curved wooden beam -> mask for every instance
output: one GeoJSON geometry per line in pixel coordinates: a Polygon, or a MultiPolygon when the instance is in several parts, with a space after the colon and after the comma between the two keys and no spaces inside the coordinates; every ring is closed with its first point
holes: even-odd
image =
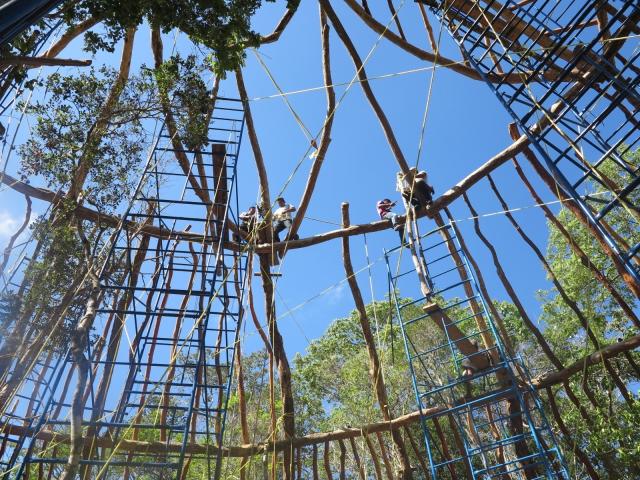
{"type": "Polygon", "coordinates": [[[56,43],[49,48],[44,56],[47,58],[54,58],[76,38],[97,24],[100,20],[97,18],[92,16],[86,20],[69,28],[60,38],[56,43]]]}
{"type": "Polygon", "coordinates": [[[349,7],[368,27],[406,52],[421,60],[433,63],[439,66],[450,69],[467,77],[476,80],[483,80],[483,78],[473,69],[464,65],[463,63],[441,55],[424,50],[403,39],[378,21],[372,16],[360,5],[354,0],[344,0],[349,7]]]}
{"type": "Polygon", "coordinates": [[[284,14],[274,29],[273,32],[265,36],[261,36],[260,40],[260,44],[267,44],[276,42],[280,37],[290,22],[293,16],[297,9],[286,9],[284,14]]]}
{"type": "MultiPolygon", "coordinates": [[[[406,52],[420,59],[451,70],[463,75],[474,80],[484,80],[474,69],[465,65],[463,61],[457,61],[422,49],[406,41],[392,31],[388,29],[365,11],[366,10],[354,0],[343,0],[368,27],[406,52]]],[[[494,74],[488,77],[491,82],[506,82],[515,84],[522,83],[528,76],[521,73],[514,73],[510,74],[494,74]]],[[[548,80],[553,80],[559,75],[555,72],[552,71],[543,73],[542,77],[548,80]]],[[[576,71],[571,75],[567,76],[566,81],[574,80],[578,76],[580,72],[576,71]]]]}
{"type": "Polygon", "coordinates": [[[375,96],[369,84],[367,75],[362,60],[349,36],[330,3],[329,0],[319,0],[320,5],[333,25],[339,37],[345,46],[354,64],[361,88],[377,117],[392,152],[402,172],[406,174],[409,170],[409,166],[396,138],[390,123],[384,111],[375,96]]]}
{"type": "Polygon", "coordinates": [[[335,113],[336,104],[335,93],[331,74],[330,51],[330,28],[327,23],[325,13],[320,8],[321,24],[323,78],[326,91],[327,103],[327,111],[323,129],[316,157],[311,167],[306,185],[301,199],[298,205],[298,210],[290,228],[289,238],[294,238],[305,216],[307,209],[312,197],[319,174],[331,141],[330,137],[335,113]]]}

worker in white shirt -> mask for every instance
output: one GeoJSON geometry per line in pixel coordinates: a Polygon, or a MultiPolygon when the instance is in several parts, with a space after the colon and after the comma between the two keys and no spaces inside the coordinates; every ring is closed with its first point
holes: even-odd
{"type": "Polygon", "coordinates": [[[406,202],[410,202],[413,207],[417,210],[424,208],[431,204],[434,191],[433,187],[429,185],[426,171],[419,171],[413,166],[407,176],[401,172],[397,173],[397,189],[402,195],[406,202]]]}
{"type": "MultiPolygon", "coordinates": [[[[276,201],[279,207],[273,212],[274,226],[274,242],[280,242],[279,233],[292,226],[292,217],[291,213],[296,211],[296,207],[290,204],[287,204],[284,198],[280,197],[276,199],[276,201]]],[[[299,238],[297,234],[293,236],[292,240],[296,240],[299,238]]]]}
{"type": "MultiPolygon", "coordinates": [[[[258,217],[258,212],[256,206],[251,206],[248,210],[240,213],[239,216],[240,224],[238,225],[238,229],[249,235],[253,233],[258,217]]],[[[233,239],[237,242],[241,242],[241,235],[235,234],[233,239]]]]}

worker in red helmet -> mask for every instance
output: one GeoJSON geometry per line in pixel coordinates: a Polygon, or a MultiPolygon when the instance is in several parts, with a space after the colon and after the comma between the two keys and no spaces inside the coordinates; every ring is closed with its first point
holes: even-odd
{"type": "Polygon", "coordinates": [[[377,202],[376,207],[378,213],[381,219],[389,220],[394,230],[398,232],[400,237],[401,243],[403,242],[404,234],[404,226],[398,222],[398,214],[392,211],[392,207],[396,206],[396,202],[392,202],[390,199],[386,198],[377,202]]]}

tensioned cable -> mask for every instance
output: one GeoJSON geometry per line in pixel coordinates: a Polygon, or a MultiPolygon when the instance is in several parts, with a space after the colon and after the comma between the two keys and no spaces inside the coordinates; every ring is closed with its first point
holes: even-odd
{"type": "MultiPolygon", "coordinates": [[[[419,277],[428,275],[426,267],[423,263],[423,258],[417,219],[415,215],[409,215],[409,210],[415,211],[412,205],[416,180],[414,175],[410,175],[409,180],[411,184],[409,199],[404,201],[408,222],[404,225],[402,243],[404,243],[406,237],[416,263],[416,271],[419,277]],[[416,242],[420,251],[420,255],[416,255],[414,242],[416,242]],[[407,228],[412,229],[407,239],[407,228]],[[415,232],[415,240],[412,238],[415,232]]],[[[444,18],[441,18],[437,42],[435,46],[435,55],[432,64],[431,76],[429,82],[422,121],[415,164],[415,173],[417,174],[426,126],[428,115],[430,108],[436,71],[444,28],[444,18]]],[[[404,188],[404,179],[409,173],[408,171],[404,176],[396,179],[397,182],[400,181],[400,185],[396,185],[402,195],[404,188]]],[[[396,276],[399,271],[404,249],[401,249],[396,262],[396,276]]],[[[402,322],[401,317],[398,321],[402,322]]]]}
{"type": "MultiPolygon", "coordinates": [[[[518,207],[492,212],[451,220],[452,223],[459,223],[476,219],[502,215],[509,213],[522,211],[534,208],[551,205],[564,203],[564,200],[554,200],[549,202],[539,203],[518,207]]],[[[349,279],[346,277],[313,295],[294,307],[278,316],[277,320],[284,318],[291,312],[297,311],[311,302],[325,295],[349,279]]],[[[354,272],[354,276],[368,269],[385,258],[381,256],[372,261],[368,261],[367,265],[354,272]]],[[[590,194],[590,196],[599,195],[604,195],[610,193],[607,191],[590,194]]],[[[587,196],[582,197],[586,198],[587,196]]]]}
{"type": "MultiPolygon", "coordinates": [[[[328,113],[322,126],[318,131],[310,145],[296,165],[280,190],[278,197],[282,196],[284,192],[297,173],[300,167],[313,147],[313,143],[317,140],[329,121],[334,116],[337,109],[341,106],[344,99],[357,79],[360,71],[364,69],[379,45],[386,32],[405,4],[405,0],[403,0],[395,13],[388,22],[384,30],[378,37],[369,51],[362,64],[356,71],[351,81],[336,103],[332,111],[328,113]]],[[[290,240],[287,235],[282,257],[284,257],[290,240]]],[[[278,267],[278,273],[281,273],[284,261],[282,261],[278,267]]],[[[278,279],[273,284],[273,288],[277,289],[278,279]]]]}
{"type": "MultiPolygon", "coordinates": [[[[365,81],[378,80],[392,78],[420,72],[466,64],[466,60],[459,60],[425,67],[421,67],[378,75],[370,76],[363,80],[358,79],[353,83],[361,83],[365,81]]],[[[353,82],[338,82],[325,86],[318,86],[284,92],[280,92],[276,94],[259,96],[248,99],[248,101],[253,102],[278,98],[282,96],[289,96],[325,90],[328,87],[338,87],[348,85],[353,82]]],[[[631,35],[610,38],[602,41],[605,43],[636,38],[640,37],[640,33],[631,35]]],[[[554,47],[540,47],[531,50],[532,53],[541,53],[554,47]]],[[[579,46],[579,42],[567,44],[568,47],[579,46]]]]}
{"type": "MultiPolygon", "coordinates": [[[[275,78],[263,59],[261,54],[253,47],[252,50],[261,66],[262,66],[269,78],[278,91],[285,104],[309,142],[316,143],[311,133],[293,107],[277,82],[275,78]]],[[[317,146],[313,145],[316,149],[317,146]]]]}

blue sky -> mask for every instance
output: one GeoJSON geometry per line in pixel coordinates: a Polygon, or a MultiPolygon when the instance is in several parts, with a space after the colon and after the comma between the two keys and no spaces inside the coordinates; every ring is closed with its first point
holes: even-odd
{"type": "MultiPolygon", "coordinates": [[[[510,143],[506,126],[510,120],[486,85],[444,69],[436,69],[419,166],[427,170],[438,195],[510,143]]],[[[349,201],[352,223],[365,223],[376,219],[374,205],[381,197],[395,197],[394,178],[397,166],[379,125],[358,84],[354,84],[347,92],[336,113],[331,145],[307,217],[340,223],[340,202],[349,201]]],[[[340,241],[289,252],[282,268],[283,275],[278,283],[280,323],[289,353],[302,351],[307,341],[322,334],[331,319],[344,315],[354,306],[345,282],[321,297],[306,303],[307,299],[344,278],[340,241]],[[286,316],[286,311],[301,304],[305,305],[286,316]]],[[[285,92],[322,85],[317,7],[310,2],[304,3],[278,44],[264,46],[260,50],[272,74],[285,92]]],[[[423,71],[372,81],[371,86],[389,118],[408,162],[416,164],[422,119],[432,72],[423,71]]],[[[265,157],[270,167],[272,195],[277,192],[309,145],[282,99],[255,100],[252,107],[265,157]]],[[[542,270],[501,215],[482,219],[482,226],[504,257],[504,265],[533,315],[538,313],[535,290],[546,285],[542,270]]],[[[383,40],[365,26],[339,1],[335,7],[363,58],[374,48],[366,68],[369,77],[432,66],[407,54],[383,40]]],[[[395,245],[396,235],[391,230],[367,236],[375,299],[381,300],[387,292],[386,267],[380,259],[383,249],[395,245]]],[[[291,104],[312,132],[316,133],[324,118],[324,91],[288,96],[291,104]]],[[[485,249],[475,238],[471,221],[461,221],[460,226],[474,254],[483,265],[490,289],[499,298],[505,298],[485,249]]],[[[245,78],[250,97],[261,97],[276,93],[263,69],[250,52],[245,70],[245,78]]],[[[333,83],[350,82],[355,69],[340,40],[332,31],[331,40],[333,83]]],[[[427,39],[414,4],[408,1],[399,14],[407,37],[427,50],[427,39]]],[[[510,167],[494,175],[512,206],[527,206],[534,203],[520,187],[508,188],[514,177],[510,167]]],[[[544,221],[540,211],[526,210],[516,215],[534,238],[544,242],[544,221]]],[[[484,183],[469,193],[479,212],[486,213],[502,210],[484,183]]],[[[299,172],[283,195],[294,204],[300,198],[311,162],[305,159],[299,172]]],[[[364,238],[351,238],[354,269],[359,270],[366,266],[364,238]]],[[[255,190],[246,191],[246,178],[254,174],[250,154],[242,157],[241,192],[243,198],[254,198],[255,190]]],[[[307,218],[300,229],[303,236],[336,228],[307,218]]],[[[368,270],[357,276],[365,299],[371,299],[368,270]]],[[[455,58],[459,57],[446,33],[442,37],[443,54],[455,58]]],[[[456,203],[452,210],[458,220],[470,216],[465,207],[456,203]]],[[[384,23],[391,18],[385,6],[379,4],[378,17],[384,23]]],[[[433,221],[421,220],[423,232],[433,227],[433,221]]],[[[339,99],[344,90],[342,86],[336,92],[339,99]]]]}
{"type": "MultiPolygon", "coordinates": [[[[441,68],[371,80],[371,86],[389,118],[407,161],[428,171],[437,196],[512,142],[506,131],[510,119],[485,84],[441,68]],[[422,118],[432,74],[434,75],[422,152],[418,159],[422,118]]],[[[394,181],[397,166],[377,120],[362,93],[359,84],[336,86],[337,99],[342,99],[336,112],[330,147],[300,234],[304,237],[336,228],[340,221],[340,202],[349,201],[352,224],[376,221],[375,202],[384,197],[395,198],[394,181]]],[[[281,266],[276,298],[279,323],[289,355],[304,351],[309,341],[320,336],[333,319],[347,315],[354,305],[344,277],[339,239],[315,246],[290,252],[281,266]]],[[[258,135],[269,172],[272,199],[280,193],[291,203],[298,204],[312,161],[305,156],[309,143],[281,97],[267,98],[279,93],[252,51],[248,52],[244,74],[258,135]],[[285,188],[285,183],[299,163],[299,168],[285,188]]],[[[286,97],[307,128],[315,135],[323,124],[326,107],[322,79],[318,8],[314,2],[303,2],[279,42],[259,48],[260,55],[284,92],[314,89],[286,97]]],[[[503,265],[534,319],[540,310],[534,292],[548,286],[541,266],[501,214],[482,219],[482,227],[502,255],[503,265]]],[[[370,77],[431,67],[430,63],[412,57],[372,32],[342,2],[333,3],[363,58],[372,52],[365,69],[370,77]]],[[[357,277],[366,302],[372,297],[380,301],[387,292],[386,268],[381,258],[383,249],[395,246],[397,237],[391,230],[367,236],[372,277],[365,268],[357,277]]],[[[507,298],[496,277],[488,252],[475,236],[465,204],[458,201],[451,207],[473,255],[480,262],[491,293],[498,299],[507,298]]],[[[240,209],[256,202],[257,175],[249,142],[245,137],[239,161],[240,209]]],[[[3,189],[0,199],[0,245],[21,220],[24,204],[21,197],[3,189]]],[[[508,164],[494,173],[511,207],[525,207],[534,204],[508,164]]],[[[429,49],[426,36],[414,1],[395,2],[407,37],[422,48],[429,49]]],[[[350,83],[355,68],[332,28],[331,39],[331,59],[334,84],[350,83]]],[[[545,247],[546,229],[542,211],[530,208],[514,214],[540,246],[545,247]]],[[[254,29],[263,33],[270,32],[282,13],[283,2],[267,3],[255,18],[254,29]]],[[[481,215],[502,209],[484,181],[469,192],[481,215]]],[[[133,68],[151,62],[147,28],[141,28],[135,45],[133,68]]],[[[354,268],[359,271],[367,265],[363,237],[350,238],[354,268]]],[[[245,326],[245,354],[260,346],[260,340],[250,325],[245,326]]],[[[442,33],[442,54],[457,59],[461,56],[446,33],[442,33]]],[[[222,83],[221,95],[238,96],[232,74],[222,83]]],[[[373,11],[385,25],[392,16],[380,1],[373,11]]],[[[76,43],[61,56],[73,58],[88,58],[76,43]]],[[[176,41],[176,50],[189,53],[192,49],[186,38],[179,36],[176,41]]],[[[99,55],[93,62],[117,62],[120,48],[114,56],[99,55]]],[[[256,302],[261,306],[259,279],[255,279],[256,302]]],[[[8,172],[14,172],[18,162],[15,156],[9,161],[8,172]]],[[[433,222],[423,219],[420,227],[425,231],[433,227],[433,222]]],[[[33,209],[41,214],[46,205],[36,202],[33,209]]],[[[165,51],[169,50],[173,37],[165,38],[165,51]]],[[[542,188],[543,199],[552,200],[552,195],[542,188]]]]}

